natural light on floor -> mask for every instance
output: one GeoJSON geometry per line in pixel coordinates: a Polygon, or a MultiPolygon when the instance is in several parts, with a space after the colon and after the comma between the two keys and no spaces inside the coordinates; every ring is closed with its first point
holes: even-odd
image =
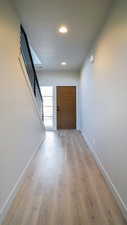
{"type": "Polygon", "coordinates": [[[53,128],[53,87],[51,86],[43,86],[41,87],[41,91],[43,98],[43,105],[44,119],[44,123],[46,128],[53,128]]]}

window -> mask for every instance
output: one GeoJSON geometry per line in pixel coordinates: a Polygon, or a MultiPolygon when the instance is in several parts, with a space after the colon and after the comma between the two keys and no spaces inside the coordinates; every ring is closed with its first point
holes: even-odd
{"type": "Polygon", "coordinates": [[[53,87],[51,86],[43,86],[41,87],[41,91],[43,98],[43,107],[44,119],[44,123],[46,128],[53,128],[53,124],[54,126],[53,121],[53,87]]]}

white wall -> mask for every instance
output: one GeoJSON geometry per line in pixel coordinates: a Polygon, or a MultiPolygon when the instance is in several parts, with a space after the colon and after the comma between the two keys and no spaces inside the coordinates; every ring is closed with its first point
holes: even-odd
{"type": "Polygon", "coordinates": [[[78,85],[79,83],[79,73],[75,72],[66,72],[62,71],[58,72],[46,72],[38,71],[38,76],[39,82],[41,86],[47,86],[45,85],[49,86],[52,85],[56,86],[67,85],[78,85]]]}
{"type": "MultiPolygon", "coordinates": [[[[79,73],[75,72],[66,72],[62,71],[58,72],[45,72],[39,71],[38,74],[38,78],[40,86],[54,86],[52,87],[56,88],[56,86],[76,86],[76,94],[77,110],[77,129],[79,129],[79,92],[79,77],[80,79],[79,73]]],[[[55,130],[56,128],[56,113],[57,113],[55,109],[54,113],[55,117],[54,119],[55,123],[55,130]]],[[[56,110],[56,101],[54,101],[55,108],[56,110]]],[[[56,92],[54,92],[55,94],[55,100],[56,98],[56,92]]]]}
{"type": "Polygon", "coordinates": [[[118,0],[114,8],[110,17],[107,22],[99,39],[96,47],[95,62],[92,64],[87,60],[81,72],[80,91],[81,122],[80,125],[83,133],[90,146],[97,155],[97,156],[108,175],[110,180],[118,192],[119,196],[123,202],[123,206],[127,207],[127,133],[127,0],[118,0]]]}
{"type": "Polygon", "coordinates": [[[6,0],[1,0],[0,3],[0,120],[0,185],[0,222],[8,203],[14,193],[16,185],[24,169],[27,165],[33,154],[38,148],[44,134],[42,125],[38,115],[36,109],[29,87],[29,85],[26,80],[20,64],[18,58],[20,54],[19,45],[20,25],[18,20],[8,1],[6,0]]]}

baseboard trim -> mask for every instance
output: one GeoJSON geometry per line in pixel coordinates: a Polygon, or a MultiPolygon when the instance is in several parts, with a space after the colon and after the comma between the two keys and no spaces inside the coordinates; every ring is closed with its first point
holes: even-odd
{"type": "Polygon", "coordinates": [[[20,188],[20,187],[24,180],[26,172],[30,165],[33,159],[39,150],[45,138],[45,135],[41,140],[39,144],[37,145],[36,149],[27,163],[21,174],[18,179],[15,185],[11,191],[3,206],[0,210],[0,223],[1,225],[4,220],[10,207],[11,207],[12,202],[14,199],[16,195],[20,188]]]}
{"type": "Polygon", "coordinates": [[[127,221],[127,208],[119,193],[117,189],[113,183],[108,173],[105,169],[96,152],[95,152],[93,147],[89,140],[89,139],[85,133],[80,130],[83,137],[89,148],[89,149],[91,152],[94,158],[95,159],[98,166],[101,171],[103,176],[111,191],[113,195],[116,200],[119,207],[126,221],[127,221]]]}

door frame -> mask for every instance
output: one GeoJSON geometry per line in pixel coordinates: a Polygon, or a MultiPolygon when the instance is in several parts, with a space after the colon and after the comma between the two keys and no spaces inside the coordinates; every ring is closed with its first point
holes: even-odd
{"type": "Polygon", "coordinates": [[[72,84],[68,85],[64,84],[66,85],[59,84],[61,85],[55,85],[53,86],[54,90],[54,110],[55,108],[54,113],[54,129],[57,130],[57,86],[61,86],[59,87],[64,86],[70,86],[68,87],[74,86],[76,89],[76,129],[79,130],[79,86],[77,85],[70,85],[72,84]]]}

